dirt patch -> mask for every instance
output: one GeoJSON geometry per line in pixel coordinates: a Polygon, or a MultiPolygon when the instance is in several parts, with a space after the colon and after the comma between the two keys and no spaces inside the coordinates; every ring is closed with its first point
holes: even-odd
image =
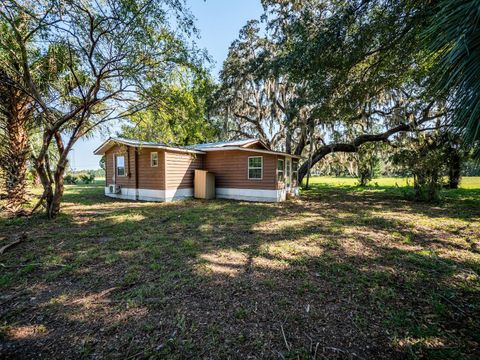
{"type": "Polygon", "coordinates": [[[469,246],[480,232],[480,196],[468,194],[468,202],[460,195],[443,205],[433,207],[408,202],[390,191],[354,191],[332,187],[319,187],[305,193],[301,199],[280,204],[266,204],[229,201],[184,201],[171,204],[137,203],[104,199],[101,187],[83,187],[84,194],[66,195],[65,213],[53,222],[40,217],[1,220],[0,237],[11,238],[28,228],[29,241],[9,250],[0,260],[1,311],[0,318],[0,353],[2,358],[255,358],[259,359],[364,358],[474,358],[480,349],[480,331],[478,320],[480,313],[480,255],[469,246]]]}

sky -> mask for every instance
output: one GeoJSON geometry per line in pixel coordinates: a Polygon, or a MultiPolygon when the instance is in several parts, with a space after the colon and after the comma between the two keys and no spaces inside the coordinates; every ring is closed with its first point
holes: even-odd
{"type": "MultiPolygon", "coordinates": [[[[211,57],[215,62],[212,66],[212,74],[216,78],[227,55],[229,46],[238,36],[239,30],[246,24],[247,20],[254,19],[259,19],[263,11],[260,0],[187,0],[187,3],[196,19],[196,25],[200,32],[200,38],[195,41],[200,48],[206,49],[211,57]]],[[[71,169],[75,170],[98,169],[99,165],[100,156],[93,155],[93,151],[108,137],[108,134],[98,134],[91,138],[83,140],[81,139],[75,144],[69,157],[71,169]]],[[[115,125],[111,127],[115,130],[115,125]]],[[[115,135],[114,132],[110,135],[115,135]]]]}

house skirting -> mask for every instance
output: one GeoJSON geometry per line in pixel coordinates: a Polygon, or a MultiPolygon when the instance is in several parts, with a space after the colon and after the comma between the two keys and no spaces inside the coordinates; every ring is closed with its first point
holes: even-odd
{"type": "Polygon", "coordinates": [[[129,200],[157,201],[167,202],[186,198],[193,197],[193,188],[173,189],[164,190],[142,189],[138,189],[122,187],[119,194],[110,193],[109,187],[105,187],[105,195],[114,198],[129,200]]]}
{"type": "Polygon", "coordinates": [[[216,188],[216,197],[219,198],[241,200],[250,201],[273,202],[278,202],[286,200],[286,189],[274,190],[252,189],[224,188],[216,188]]]}
{"type": "MultiPolygon", "coordinates": [[[[113,194],[109,192],[109,187],[105,187],[105,195],[114,198],[129,200],[156,201],[166,202],[193,197],[194,189],[192,188],[161,190],[145,189],[138,189],[122,187],[120,194],[113,194]]],[[[251,201],[270,202],[278,202],[285,201],[287,191],[284,189],[275,190],[253,189],[223,188],[216,188],[216,197],[218,198],[251,201]]],[[[300,193],[298,187],[291,190],[296,194],[300,193]]]]}

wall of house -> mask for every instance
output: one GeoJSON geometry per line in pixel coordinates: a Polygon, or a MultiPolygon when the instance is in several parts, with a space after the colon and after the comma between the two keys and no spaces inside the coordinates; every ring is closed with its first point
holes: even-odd
{"type": "Polygon", "coordinates": [[[139,172],[138,181],[138,189],[165,189],[165,151],[160,149],[144,148],[138,148],[138,168],[139,172]],[[151,152],[158,152],[158,167],[152,167],[151,165],[151,152]]]}
{"type": "Polygon", "coordinates": [[[194,173],[195,169],[203,169],[205,155],[170,151],[165,151],[166,189],[185,189],[189,188],[193,189],[194,185],[194,173]]]}
{"type": "Polygon", "coordinates": [[[205,169],[215,174],[217,188],[255,189],[260,189],[277,190],[276,168],[278,155],[266,154],[237,150],[230,150],[228,151],[212,151],[207,154],[205,160],[205,169]],[[261,180],[248,180],[248,158],[251,156],[263,156],[263,176],[261,180]]]}
{"type": "Polygon", "coordinates": [[[285,199],[286,191],[283,183],[277,181],[277,159],[285,159],[285,156],[237,150],[215,151],[208,152],[206,155],[194,154],[168,150],[145,148],[137,148],[121,145],[116,145],[106,151],[106,186],[115,183],[122,186],[121,194],[110,194],[108,187],[104,190],[107,196],[125,199],[156,201],[168,201],[193,196],[194,178],[194,170],[199,169],[204,169],[214,173],[215,177],[217,197],[234,199],[260,201],[281,201],[285,199]],[[254,156],[263,156],[263,168],[262,179],[248,179],[248,158],[254,156]],[[124,155],[126,162],[126,175],[113,178],[115,174],[115,155],[124,155]],[[152,167],[150,161],[152,152],[158,152],[158,167],[152,167]],[[136,167],[134,159],[139,159],[136,167]],[[135,173],[138,169],[137,177],[135,173]]]}
{"type": "Polygon", "coordinates": [[[135,149],[132,147],[121,145],[116,145],[106,151],[105,155],[106,177],[106,186],[115,183],[122,186],[122,187],[133,188],[135,187],[135,149]],[[125,155],[125,176],[115,176],[115,182],[114,177],[116,169],[115,164],[115,155],[125,155]]]}

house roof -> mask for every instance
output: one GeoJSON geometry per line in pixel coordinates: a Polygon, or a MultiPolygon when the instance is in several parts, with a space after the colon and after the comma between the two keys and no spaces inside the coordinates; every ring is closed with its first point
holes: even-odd
{"type": "Polygon", "coordinates": [[[284,156],[299,159],[303,157],[301,156],[300,156],[278,151],[268,150],[253,148],[244,147],[236,146],[228,146],[224,147],[221,147],[205,148],[201,150],[205,152],[216,151],[220,151],[237,150],[250,152],[257,153],[263,153],[276,155],[280,155],[284,156]]]}
{"type": "Polygon", "coordinates": [[[185,147],[170,146],[163,143],[151,142],[129,139],[122,138],[116,137],[111,137],[101,144],[94,152],[95,155],[103,155],[108,149],[117,144],[121,144],[130,146],[139,147],[154,148],[170,150],[182,152],[201,154],[205,154],[206,153],[198,150],[185,147]]]}
{"type": "MultiPolygon", "coordinates": [[[[239,146],[241,147],[249,145],[257,142],[261,142],[260,140],[256,139],[242,139],[244,140],[222,141],[223,142],[206,143],[198,144],[187,146],[189,148],[200,149],[213,148],[217,148],[235,146],[239,146]]],[[[265,144],[261,143],[266,147],[265,144]]]]}
{"type": "Polygon", "coordinates": [[[103,155],[108,149],[117,144],[120,144],[137,147],[155,148],[183,152],[201,154],[205,154],[210,151],[215,151],[236,150],[271,154],[288,156],[294,158],[301,158],[301,156],[293,155],[282,152],[270,150],[267,145],[258,139],[248,139],[229,141],[210,143],[198,144],[187,146],[172,146],[162,143],[150,142],[114,137],[110,137],[99,147],[94,152],[95,155],[103,155]],[[257,143],[261,144],[265,149],[251,148],[247,146],[257,143]]]}

